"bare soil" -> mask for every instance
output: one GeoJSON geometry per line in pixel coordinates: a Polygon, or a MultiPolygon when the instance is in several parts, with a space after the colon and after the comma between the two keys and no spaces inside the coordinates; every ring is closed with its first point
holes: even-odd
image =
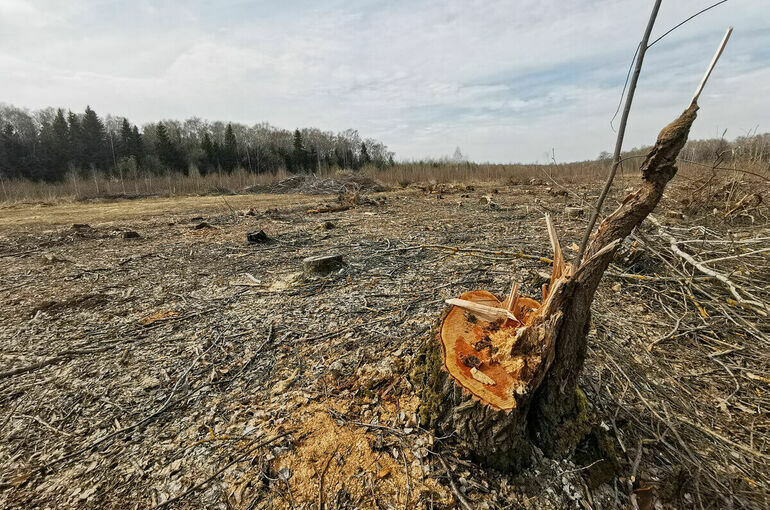
{"type": "MultiPolygon", "coordinates": [[[[411,188],[348,200],[349,210],[317,214],[305,212],[338,202],[332,197],[305,195],[263,195],[23,205],[0,208],[0,506],[8,508],[399,508],[479,508],[627,508],[632,493],[642,508],[665,508],[766,508],[770,501],[770,399],[769,322],[761,313],[730,303],[728,291],[672,258],[652,225],[644,235],[650,246],[629,243],[598,291],[583,386],[597,430],[612,438],[613,460],[588,441],[574,458],[562,461],[536,458],[531,469],[514,477],[479,467],[454,455],[450,438],[437,438],[418,426],[416,393],[409,377],[421,342],[427,341],[446,299],[477,288],[503,295],[515,277],[524,295],[537,296],[551,255],[543,214],[551,213],[568,256],[582,233],[585,219],[563,213],[596,190],[574,186],[578,196],[565,196],[545,186],[473,187],[447,185],[440,190],[411,188]],[[310,255],[343,254],[346,266],[329,274],[304,274],[302,260],[310,255]],[[247,245],[246,232],[263,229],[270,243],[247,245]]],[[[677,217],[681,201],[667,200],[658,217],[678,238],[749,239],[770,237],[766,215],[753,209],[752,219],[708,220],[712,203],[698,215],[677,217]]],[[[737,244],[728,274],[768,302],[768,252],[750,254],[737,244]]],[[[756,251],[769,245],[760,241],[745,246],[756,251]]]]}

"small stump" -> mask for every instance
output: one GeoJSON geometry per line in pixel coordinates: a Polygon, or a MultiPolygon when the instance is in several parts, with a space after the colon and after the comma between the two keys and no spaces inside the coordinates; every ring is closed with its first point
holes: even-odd
{"type": "Polygon", "coordinates": [[[584,209],[580,207],[565,207],[565,213],[567,217],[582,217],[584,213],[584,209]]]}
{"type": "Polygon", "coordinates": [[[303,259],[303,264],[305,273],[310,274],[325,274],[338,269],[344,266],[344,261],[341,254],[334,254],[332,255],[313,256],[303,259]]]}
{"type": "Polygon", "coordinates": [[[247,232],[247,242],[251,244],[255,244],[266,243],[270,241],[270,239],[267,235],[262,229],[257,231],[247,232]]]}

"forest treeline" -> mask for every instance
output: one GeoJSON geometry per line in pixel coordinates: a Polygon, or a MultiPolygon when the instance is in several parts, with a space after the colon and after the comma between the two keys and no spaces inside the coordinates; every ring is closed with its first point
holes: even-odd
{"type": "MultiPolygon", "coordinates": [[[[210,122],[195,117],[184,121],[168,120],[145,124],[141,129],[125,118],[109,116],[102,118],[89,106],[81,113],[50,108],[33,112],[13,106],[0,103],[0,178],[50,182],[59,182],[67,178],[102,176],[109,178],[136,178],[143,175],[230,173],[239,168],[254,174],[274,173],[281,169],[291,173],[324,172],[336,169],[357,169],[367,166],[382,168],[394,165],[393,154],[382,143],[369,138],[363,140],[357,131],[351,129],[336,133],[310,128],[288,131],[265,123],[248,126],[236,123],[210,122]]],[[[749,162],[767,169],[770,162],[770,134],[753,132],[729,141],[723,138],[689,141],[680,154],[681,158],[700,164],[715,165],[731,161],[749,162]]],[[[458,148],[453,157],[419,162],[433,167],[468,162],[458,148]]],[[[643,157],[648,148],[634,148],[624,153],[624,157],[643,157]]],[[[597,159],[605,163],[610,155],[604,151],[597,159]]]]}
{"type": "Polygon", "coordinates": [[[153,174],[198,172],[203,175],[215,172],[231,172],[239,167],[254,173],[274,172],[282,168],[294,173],[322,171],[335,168],[356,169],[366,165],[381,167],[393,164],[393,154],[381,143],[372,139],[362,139],[358,132],[352,129],[334,133],[313,128],[297,129],[293,132],[264,123],[250,126],[234,123],[210,122],[196,118],[181,121],[169,120],[145,124],[141,129],[125,118],[109,116],[102,118],[89,106],[81,113],[50,108],[33,112],[9,105],[0,104],[0,176],[8,179],[21,178],[38,181],[57,182],[69,176],[78,177],[98,173],[122,178],[148,172],[153,174]]]}

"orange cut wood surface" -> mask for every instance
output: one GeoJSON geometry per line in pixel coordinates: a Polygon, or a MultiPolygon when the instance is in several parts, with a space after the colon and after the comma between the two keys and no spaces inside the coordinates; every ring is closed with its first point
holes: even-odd
{"type": "MultiPolygon", "coordinates": [[[[445,317],[440,332],[445,367],[454,380],[481,401],[497,409],[508,411],[516,407],[514,391],[519,381],[505,370],[502,365],[492,360],[492,352],[500,342],[493,340],[507,335],[514,336],[519,328],[528,323],[531,316],[541,306],[538,302],[529,298],[519,297],[514,312],[520,323],[513,321],[499,321],[493,323],[479,319],[460,307],[454,306],[445,317]],[[474,365],[482,373],[492,379],[495,384],[487,384],[474,378],[471,369],[474,365]]],[[[475,290],[464,294],[459,298],[472,302],[494,307],[508,307],[508,299],[502,302],[490,292],[482,290],[475,290]]]]}

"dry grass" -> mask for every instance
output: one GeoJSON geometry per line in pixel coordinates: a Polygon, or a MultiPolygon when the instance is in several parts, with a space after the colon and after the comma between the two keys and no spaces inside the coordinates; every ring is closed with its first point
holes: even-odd
{"type": "MultiPolygon", "coordinates": [[[[114,178],[99,175],[88,177],[70,178],[60,183],[48,183],[23,180],[1,181],[0,199],[6,203],[29,202],[146,196],[181,196],[229,193],[238,193],[249,187],[274,184],[290,176],[284,170],[274,174],[253,174],[240,169],[230,174],[192,175],[171,174],[163,175],[141,175],[136,177],[114,178]]],[[[548,181],[555,178],[561,183],[582,182],[606,175],[607,163],[595,161],[553,165],[511,165],[460,163],[402,163],[386,169],[378,169],[374,166],[363,168],[361,172],[391,187],[405,186],[417,183],[448,183],[452,182],[510,184],[526,183],[533,179],[548,181]]],[[[317,174],[321,178],[333,177],[340,171],[324,171],[317,174]]]]}
{"type": "MultiPolygon", "coordinates": [[[[100,198],[171,197],[222,194],[240,194],[249,188],[264,189],[291,176],[284,169],[276,173],[254,174],[240,169],[229,174],[223,173],[202,176],[195,172],[191,174],[142,175],[120,179],[99,175],[88,177],[70,178],[60,183],[47,183],[22,180],[0,180],[0,203],[6,204],[68,200],[86,200],[100,198]]],[[[379,169],[373,166],[366,167],[359,172],[391,188],[405,187],[411,184],[434,184],[449,183],[511,185],[538,182],[556,186],[595,183],[608,173],[610,162],[606,160],[555,164],[489,164],[428,162],[400,163],[385,169],[379,169]]],[[[680,177],[698,179],[716,173],[722,176],[739,173],[739,168],[761,176],[766,180],[770,180],[770,170],[750,162],[731,163],[715,170],[708,165],[686,162],[680,162],[680,177]]],[[[639,159],[634,157],[622,164],[619,179],[621,185],[625,177],[636,178],[639,159]]],[[[317,178],[326,179],[349,175],[350,171],[330,170],[314,174],[317,178]]]]}
{"type": "Polygon", "coordinates": [[[389,185],[406,185],[414,183],[484,183],[507,184],[522,184],[534,179],[548,181],[554,178],[563,183],[584,182],[605,175],[608,169],[608,163],[599,161],[588,161],[575,163],[557,164],[487,164],[465,163],[402,163],[381,171],[374,169],[366,169],[372,176],[389,185]]]}
{"type": "Polygon", "coordinates": [[[122,220],[135,221],[153,217],[180,214],[193,209],[210,213],[228,214],[231,207],[238,209],[246,209],[256,203],[268,208],[273,207],[299,206],[312,203],[314,199],[305,195],[272,195],[252,194],[222,197],[222,196],[161,197],[131,200],[100,201],[97,206],[92,202],[59,201],[55,203],[19,204],[8,205],[0,208],[0,227],[31,225],[63,225],[75,223],[97,224],[122,220]]]}
{"type": "Polygon", "coordinates": [[[100,174],[96,176],[71,178],[59,183],[36,182],[25,180],[1,181],[2,200],[7,203],[65,200],[80,200],[96,198],[112,198],[146,196],[182,196],[216,194],[236,192],[251,186],[269,184],[285,178],[289,175],[284,170],[274,174],[254,174],[241,169],[230,174],[222,173],[203,176],[197,174],[189,175],[177,174],[155,175],[150,174],[120,179],[108,177],[100,174]]]}

